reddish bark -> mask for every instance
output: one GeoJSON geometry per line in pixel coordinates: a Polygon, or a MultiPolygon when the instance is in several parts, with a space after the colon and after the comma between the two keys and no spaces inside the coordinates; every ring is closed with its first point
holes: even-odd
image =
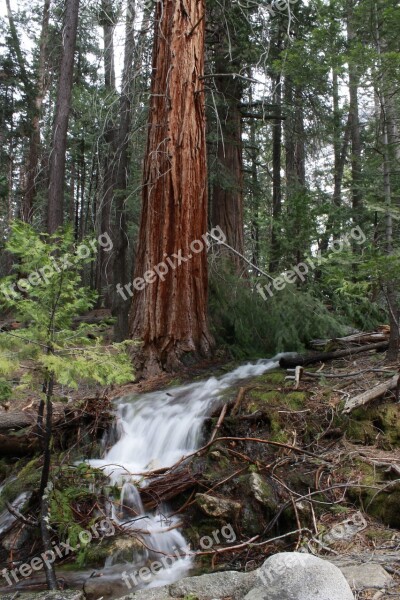
{"type": "Polygon", "coordinates": [[[213,343],[207,324],[207,258],[205,250],[196,254],[189,249],[192,241],[201,239],[207,228],[207,187],[204,90],[201,78],[204,73],[204,0],[164,0],[157,4],[147,153],[145,158],[142,214],[135,277],[141,277],[172,254],[182,250],[182,256],[192,258],[168,272],[163,281],[158,277],[134,295],[130,318],[130,336],[144,341],[141,350],[137,356],[138,370],[143,375],[153,375],[163,370],[178,370],[188,358],[195,359],[210,354],[213,343]]]}

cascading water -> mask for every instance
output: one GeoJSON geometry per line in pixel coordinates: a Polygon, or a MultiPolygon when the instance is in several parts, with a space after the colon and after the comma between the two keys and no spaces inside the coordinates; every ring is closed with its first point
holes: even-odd
{"type": "Polygon", "coordinates": [[[240,380],[260,375],[278,366],[281,354],[272,359],[242,366],[223,376],[161,391],[144,394],[140,396],[126,396],[119,400],[117,426],[119,438],[102,460],[91,460],[90,465],[103,469],[113,483],[122,486],[120,504],[112,509],[112,517],[125,528],[135,532],[144,545],[141,552],[134,557],[130,566],[134,569],[148,561],[160,560],[162,556],[174,557],[174,561],[157,573],[147,587],[155,587],[178,580],[189,572],[192,562],[185,539],[178,529],[179,523],[176,517],[169,516],[167,506],[159,507],[155,515],[144,512],[139,489],[147,484],[141,481],[141,474],[147,471],[171,466],[184,457],[197,450],[200,444],[202,427],[205,418],[213,411],[220,401],[222,392],[240,380]]]}

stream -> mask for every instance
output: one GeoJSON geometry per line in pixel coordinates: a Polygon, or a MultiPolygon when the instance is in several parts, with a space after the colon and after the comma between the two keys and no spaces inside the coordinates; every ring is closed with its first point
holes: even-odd
{"type": "MultiPolygon", "coordinates": [[[[151,470],[170,467],[178,461],[201,447],[203,420],[212,413],[221,401],[221,393],[239,381],[260,375],[279,366],[279,359],[282,355],[241,366],[222,376],[160,391],[123,397],[118,402],[117,419],[113,435],[118,438],[102,459],[88,460],[92,467],[101,468],[115,485],[122,487],[120,508],[112,506],[110,517],[125,529],[132,531],[143,541],[145,547],[138,553],[133,552],[132,562],[129,566],[130,572],[149,561],[160,560],[160,556],[174,557],[174,562],[154,575],[151,581],[140,587],[156,587],[171,583],[189,574],[193,560],[185,538],[179,530],[179,519],[169,514],[167,506],[160,506],[156,512],[148,513],[144,512],[139,489],[147,484],[141,480],[141,473],[151,470]]],[[[107,567],[118,564],[118,555],[108,559],[107,567]]]]}
{"type": "MultiPolygon", "coordinates": [[[[121,547],[117,545],[101,570],[73,570],[57,569],[57,579],[64,580],[66,587],[85,590],[86,597],[91,600],[116,598],[141,588],[154,588],[172,583],[188,575],[193,567],[196,548],[190,549],[181,531],[179,518],[170,513],[168,506],[160,504],[154,512],[145,512],[140,494],[149,482],[142,475],[149,471],[168,468],[195,451],[208,441],[202,438],[204,420],[223,404],[223,392],[240,381],[259,376],[279,366],[279,358],[290,355],[286,353],[271,358],[243,365],[224,375],[150,393],[128,395],[116,400],[116,420],[111,430],[104,441],[105,452],[103,458],[87,460],[87,464],[102,470],[109,479],[111,486],[117,486],[120,491],[119,497],[109,499],[107,516],[110,524],[116,523],[131,536],[119,536],[121,547]],[[140,569],[157,563],[161,566],[147,578],[136,577],[140,569]],[[127,582],[127,574],[136,576],[127,582]]],[[[44,573],[40,572],[20,580],[12,589],[37,591],[46,587],[44,573]]],[[[7,531],[16,518],[6,510],[0,516],[0,532],[7,531]]],[[[23,493],[12,504],[17,510],[27,499],[23,493]]],[[[9,590],[0,587],[0,592],[9,590]]]]}

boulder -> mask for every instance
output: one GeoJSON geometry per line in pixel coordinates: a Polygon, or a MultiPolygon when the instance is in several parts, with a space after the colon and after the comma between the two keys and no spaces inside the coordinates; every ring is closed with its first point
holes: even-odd
{"type": "Polygon", "coordinates": [[[169,586],[164,586],[159,588],[146,589],[140,590],[134,593],[129,594],[118,600],[172,600],[168,590],[169,586]]]}
{"type": "Polygon", "coordinates": [[[366,563],[366,564],[346,566],[340,568],[346,579],[352,588],[358,591],[366,589],[373,589],[375,588],[380,589],[392,586],[395,583],[393,579],[381,565],[372,563],[366,563]]]}
{"type": "Polygon", "coordinates": [[[201,600],[210,600],[229,597],[235,600],[241,600],[257,583],[257,572],[244,573],[233,571],[226,571],[185,578],[169,586],[169,592],[171,597],[178,598],[183,598],[189,596],[194,596],[201,600]]]}
{"type": "Polygon", "coordinates": [[[355,600],[349,585],[340,569],[328,561],[309,554],[297,552],[282,552],[269,557],[258,571],[259,582],[255,587],[259,590],[254,590],[246,596],[244,600],[261,600],[260,592],[261,584],[264,584],[264,595],[263,600],[355,600]]]}

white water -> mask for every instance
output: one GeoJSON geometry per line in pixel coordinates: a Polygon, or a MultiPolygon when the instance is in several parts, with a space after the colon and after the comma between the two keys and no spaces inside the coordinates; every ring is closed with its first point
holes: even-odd
{"type": "Polygon", "coordinates": [[[113,507],[112,517],[127,529],[143,532],[138,534],[146,546],[141,556],[135,555],[130,566],[134,569],[148,561],[159,560],[161,556],[178,556],[172,565],[158,573],[147,587],[155,587],[176,581],[187,574],[192,564],[192,559],[185,540],[177,527],[180,523],[176,517],[169,517],[167,507],[160,507],[156,514],[146,514],[143,508],[138,487],[142,486],[140,474],[150,470],[172,466],[183,457],[197,450],[201,444],[201,433],[204,420],[221,402],[221,393],[239,380],[260,375],[278,366],[281,354],[270,360],[261,360],[254,364],[244,365],[223,376],[178,387],[136,396],[122,397],[118,405],[117,432],[119,438],[102,460],[91,460],[90,465],[103,469],[110,478],[112,483],[122,486],[120,507],[113,507]]]}

